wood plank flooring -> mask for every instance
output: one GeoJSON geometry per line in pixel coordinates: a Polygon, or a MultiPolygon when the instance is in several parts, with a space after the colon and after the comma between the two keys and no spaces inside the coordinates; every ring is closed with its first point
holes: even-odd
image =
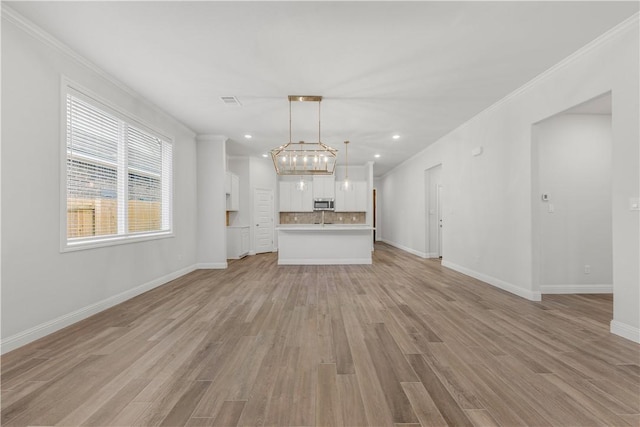
{"type": "Polygon", "coordinates": [[[541,303],[529,302],[441,266],[438,260],[423,260],[386,245],[377,244],[372,266],[276,266],[276,254],[263,254],[231,262],[227,270],[199,270],[2,357],[2,425],[185,426],[267,425],[272,426],[448,426],[637,426],[640,420],[640,346],[608,333],[613,303],[610,295],[545,296],[541,303]]]}

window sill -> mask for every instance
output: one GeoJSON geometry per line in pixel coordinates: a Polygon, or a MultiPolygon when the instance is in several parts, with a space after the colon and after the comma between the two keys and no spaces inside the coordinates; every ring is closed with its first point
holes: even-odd
{"type": "Polygon", "coordinates": [[[60,250],[61,253],[72,252],[100,248],[133,243],[170,238],[175,237],[174,232],[171,231],[167,232],[161,232],[150,234],[139,235],[117,236],[96,239],[73,242],[64,242],[60,250]]]}

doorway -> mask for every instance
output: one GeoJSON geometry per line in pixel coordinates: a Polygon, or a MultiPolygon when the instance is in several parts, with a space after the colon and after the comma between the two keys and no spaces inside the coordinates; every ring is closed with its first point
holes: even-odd
{"type": "Polygon", "coordinates": [[[377,213],[377,191],[374,187],[373,192],[373,242],[375,245],[376,239],[376,233],[377,213]]]}
{"type": "Polygon", "coordinates": [[[260,253],[273,252],[274,221],[274,210],[273,189],[255,189],[254,191],[253,205],[254,231],[254,245],[256,254],[260,253]]]}
{"type": "Polygon", "coordinates": [[[427,258],[442,258],[444,242],[443,241],[443,201],[442,168],[442,164],[440,164],[425,170],[425,234],[425,252],[427,258]]]}
{"type": "Polygon", "coordinates": [[[532,182],[533,278],[534,290],[539,290],[541,294],[578,294],[613,293],[612,192],[612,164],[611,93],[609,92],[534,124],[532,131],[532,182]]]}
{"type": "Polygon", "coordinates": [[[443,187],[441,184],[437,184],[436,204],[437,216],[436,214],[437,230],[437,248],[436,252],[438,258],[442,259],[442,229],[443,225],[442,218],[442,197],[443,187]]]}

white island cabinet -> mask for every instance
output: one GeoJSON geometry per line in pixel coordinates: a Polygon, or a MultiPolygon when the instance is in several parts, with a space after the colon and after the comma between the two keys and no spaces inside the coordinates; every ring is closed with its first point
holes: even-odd
{"type": "Polygon", "coordinates": [[[278,234],[278,265],[325,265],[348,264],[372,264],[372,257],[373,243],[372,236],[373,228],[366,225],[282,225],[277,228],[278,234]]]}

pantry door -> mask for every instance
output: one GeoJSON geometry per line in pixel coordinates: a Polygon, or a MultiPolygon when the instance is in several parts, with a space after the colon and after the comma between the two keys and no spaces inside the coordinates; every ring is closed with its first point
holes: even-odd
{"type": "Polygon", "coordinates": [[[254,231],[255,253],[273,252],[274,220],[274,209],[273,190],[269,189],[254,189],[254,220],[255,226],[254,231]]]}

